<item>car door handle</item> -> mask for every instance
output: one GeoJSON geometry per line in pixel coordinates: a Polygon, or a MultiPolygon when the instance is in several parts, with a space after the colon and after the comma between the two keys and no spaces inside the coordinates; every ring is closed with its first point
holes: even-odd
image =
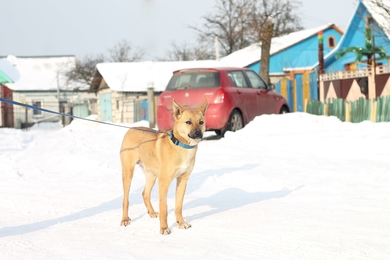
{"type": "Polygon", "coordinates": [[[236,93],[241,94],[241,91],[239,90],[236,91],[238,92],[236,93]]]}

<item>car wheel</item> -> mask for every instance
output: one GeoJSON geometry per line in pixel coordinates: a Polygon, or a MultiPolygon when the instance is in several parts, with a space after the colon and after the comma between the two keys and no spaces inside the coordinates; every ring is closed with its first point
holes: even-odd
{"type": "Polygon", "coordinates": [[[219,136],[221,135],[222,137],[223,133],[223,130],[215,130],[216,135],[220,135],[219,136]]]}
{"type": "Polygon", "coordinates": [[[231,115],[228,124],[228,130],[234,132],[239,130],[243,128],[243,122],[241,114],[236,110],[234,110],[231,115]]]}
{"type": "Polygon", "coordinates": [[[220,130],[215,130],[215,133],[223,137],[225,135],[226,131],[232,131],[234,132],[239,130],[243,128],[243,122],[241,114],[236,110],[234,110],[230,116],[228,123],[226,127],[220,130]]]}
{"type": "Polygon", "coordinates": [[[287,108],[283,106],[280,110],[279,114],[284,114],[288,113],[288,109],[287,108]]]}

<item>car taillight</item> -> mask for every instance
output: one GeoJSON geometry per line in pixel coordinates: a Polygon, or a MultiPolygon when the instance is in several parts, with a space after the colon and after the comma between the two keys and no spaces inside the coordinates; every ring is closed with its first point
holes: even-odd
{"type": "Polygon", "coordinates": [[[215,93],[214,98],[214,99],[213,103],[217,104],[219,103],[223,103],[224,99],[224,92],[220,89],[215,93]]]}
{"type": "Polygon", "coordinates": [[[164,100],[162,96],[159,96],[158,101],[158,106],[165,106],[165,104],[164,100]]]}

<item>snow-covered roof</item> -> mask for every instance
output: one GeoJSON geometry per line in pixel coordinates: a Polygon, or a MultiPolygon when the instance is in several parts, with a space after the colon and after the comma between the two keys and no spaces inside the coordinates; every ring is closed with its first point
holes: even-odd
{"type": "Polygon", "coordinates": [[[378,1],[378,3],[373,3],[377,1],[367,0],[362,0],[362,3],[365,5],[367,9],[374,19],[383,30],[388,38],[390,38],[390,15],[387,10],[390,10],[390,3],[387,1],[378,1]],[[379,6],[379,4],[383,4],[383,7],[379,6]]]}
{"type": "Polygon", "coordinates": [[[171,77],[173,72],[180,69],[193,68],[218,67],[224,67],[223,62],[212,60],[203,60],[201,61],[183,61],[161,62],[150,61],[140,62],[116,63],[99,63],[96,67],[99,72],[104,79],[109,88],[115,91],[138,92],[147,91],[147,88],[153,86],[155,91],[164,91],[171,77]]]}
{"type": "MultiPolygon", "coordinates": [[[[320,31],[322,31],[331,27],[334,27],[338,30],[342,31],[333,24],[328,24],[316,28],[308,29],[295,32],[285,35],[278,37],[272,38],[271,45],[270,54],[272,55],[277,53],[312,36],[316,34],[320,31]]],[[[260,60],[261,52],[261,43],[256,43],[240,50],[234,52],[222,58],[220,60],[230,66],[244,67],[254,63],[260,60]]]]}
{"type": "Polygon", "coordinates": [[[89,85],[77,84],[68,84],[61,72],[69,68],[76,62],[76,58],[74,56],[36,57],[17,57],[10,55],[6,58],[16,67],[21,77],[13,83],[7,83],[6,86],[15,91],[36,91],[57,90],[59,86],[60,90],[71,90],[76,89],[85,90],[89,88],[89,85]]]}
{"type": "Polygon", "coordinates": [[[9,60],[5,58],[1,58],[0,61],[0,83],[4,83],[13,82],[17,81],[20,77],[20,75],[18,71],[15,67],[9,60]]]}

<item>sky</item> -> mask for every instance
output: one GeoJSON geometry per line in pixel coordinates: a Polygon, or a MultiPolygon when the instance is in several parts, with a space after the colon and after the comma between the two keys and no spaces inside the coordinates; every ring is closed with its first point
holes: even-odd
{"type": "MultiPolygon", "coordinates": [[[[206,139],[199,144],[195,167],[189,179],[183,207],[183,217],[193,226],[186,230],[179,229],[175,223],[174,208],[175,181],[170,187],[168,198],[168,225],[172,232],[169,236],[159,235],[159,221],[148,216],[142,198],[144,175],[140,167],[136,167],[130,193],[130,226],[120,226],[123,198],[119,152],[121,141],[127,129],[77,120],[63,129],[58,123],[41,123],[28,130],[0,128],[0,260],[30,259],[189,259],[355,259],[387,259],[390,254],[390,148],[390,123],[343,123],[334,117],[316,116],[303,113],[293,113],[284,115],[265,115],[257,117],[243,129],[235,133],[227,132],[224,138],[216,140],[210,132],[205,133],[206,139]]],[[[157,186],[152,193],[152,206],[158,209],[157,186]]],[[[148,126],[147,121],[134,124],[148,126]]]]}
{"type": "MultiPolygon", "coordinates": [[[[155,0],[134,0],[130,1],[120,0],[58,0],[54,1],[46,0],[1,0],[2,16],[0,26],[1,37],[0,46],[0,56],[6,56],[10,54],[18,56],[75,55],[79,58],[87,55],[108,54],[108,50],[123,40],[127,40],[134,47],[142,49],[145,53],[144,60],[155,60],[159,58],[167,57],[167,52],[172,49],[172,43],[181,44],[185,43],[189,45],[196,40],[196,32],[188,27],[193,26],[201,28],[204,22],[202,17],[212,12],[217,0],[198,0],[194,1],[172,0],[161,1],[155,0]]],[[[301,0],[302,6],[295,12],[301,17],[302,25],[305,29],[314,28],[325,24],[334,23],[345,30],[355,10],[358,0],[301,0]]]]}

